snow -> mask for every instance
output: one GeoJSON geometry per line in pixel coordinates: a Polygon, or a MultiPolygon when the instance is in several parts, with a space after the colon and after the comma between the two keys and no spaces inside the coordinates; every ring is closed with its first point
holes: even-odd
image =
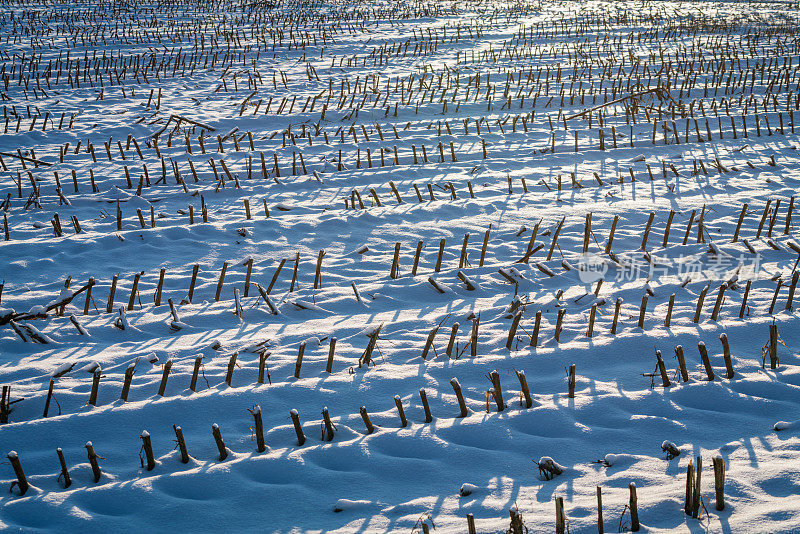
{"type": "Polygon", "coordinates": [[[480,489],[479,487],[473,484],[467,483],[463,483],[460,488],[459,493],[460,496],[465,497],[471,495],[480,489]]]}
{"type": "Polygon", "coordinates": [[[96,361],[91,361],[79,369],[82,371],[90,373],[94,373],[99,367],[100,369],[100,364],[96,361]]]}
{"type": "Polygon", "coordinates": [[[298,299],[293,300],[288,301],[298,308],[302,310],[319,311],[323,312],[332,313],[313,303],[304,300],[298,299]]]}
{"type": "Polygon", "coordinates": [[[360,330],[356,335],[359,336],[363,336],[370,337],[374,335],[375,331],[380,329],[382,326],[382,324],[376,325],[367,325],[364,329],[360,330]]]}
{"type": "Polygon", "coordinates": [[[479,533],[506,532],[510,508],[518,508],[531,532],[553,532],[555,497],[563,497],[571,533],[596,532],[596,486],[602,487],[607,530],[616,529],[635,483],[643,532],[800,532],[800,294],[786,307],[798,256],[798,13],[796,5],[734,2],[623,3],[279,3],[137,5],[38,3],[0,7],[2,117],[0,121],[0,209],[9,222],[9,240],[0,239],[0,385],[11,385],[8,423],[0,424],[0,443],[17,455],[34,490],[23,496],[6,491],[17,478],[8,464],[0,470],[0,528],[16,531],[207,531],[220,524],[233,531],[319,532],[411,532],[428,513],[438,532],[466,532],[466,514],[474,514],[479,533]],[[582,118],[564,118],[643,88],[668,83],[671,100],[641,99],[629,123],[624,102],[582,118]],[[703,458],[702,492],[708,511],[700,521],[683,514],[687,464],[703,458]],[[719,454],[727,465],[725,510],[715,510],[711,460],[719,454]],[[158,466],[146,472],[139,462],[140,437],[150,437],[158,466]],[[104,476],[95,485],[85,448],[94,442],[104,476]],[[73,485],[64,489],[54,448],[63,450],[73,485]],[[498,413],[488,373],[497,370],[505,408],[498,413]],[[729,343],[736,379],[725,379],[722,335],[729,343]],[[262,415],[266,452],[257,452],[253,413],[262,415]],[[337,425],[332,442],[323,440],[323,405],[337,425]],[[139,362],[126,402],[119,399],[125,372],[139,362]],[[210,429],[220,429],[230,454],[221,462],[210,429]],[[697,343],[706,347],[716,378],[707,382],[697,343]],[[774,321],[779,364],[772,370],[767,351],[774,321]],[[95,370],[102,369],[96,407],[87,404],[95,370]],[[181,428],[191,459],[183,464],[173,428],[181,428]],[[683,383],[673,349],[682,345],[689,379],[683,383]],[[96,284],[63,307],[46,308],[83,289],[91,276],[96,284]],[[663,388],[654,351],[661,353],[671,385],[663,388]],[[569,397],[566,370],[576,365],[575,396],[569,397]],[[156,395],[167,362],[172,362],[164,397],[156,395]],[[527,409],[518,377],[526,377],[533,403],[527,409]],[[400,244],[399,277],[390,277],[396,243],[400,244]],[[291,416],[298,417],[307,441],[299,446],[291,416]],[[368,435],[359,410],[363,405],[377,431],[368,435]],[[300,344],[306,343],[299,380],[293,378],[300,344]],[[27,206],[34,178],[42,207],[27,206]],[[62,113],[76,115],[72,129],[57,127],[62,113]],[[214,127],[177,127],[175,116],[214,127]],[[55,378],[48,418],[42,417],[51,378],[55,378]],[[16,150],[47,163],[21,165],[16,150]],[[640,301],[649,294],[643,327],[638,327],[640,301]],[[518,312],[522,316],[508,350],[509,327],[518,312]],[[454,387],[462,391],[468,414],[462,418],[454,387]],[[401,401],[409,425],[401,428],[395,400],[401,401]],[[420,390],[428,400],[433,421],[426,424],[420,390]],[[707,288],[698,323],[693,321],[699,295],[707,288]],[[748,205],[737,240],[732,239],[744,203],[748,205]],[[471,347],[473,319],[480,317],[477,344],[471,347]],[[377,340],[368,365],[362,360],[371,338],[377,340]],[[224,383],[233,354],[237,358],[229,387],[224,383]],[[56,236],[51,222],[58,213],[64,235],[56,236]],[[562,472],[548,481],[539,464],[562,472]],[[189,389],[198,356],[202,358],[193,392],[189,389]],[[433,329],[433,343],[424,361],[420,356],[433,329]],[[440,239],[445,239],[441,268],[436,268],[440,239]],[[558,341],[554,333],[559,311],[564,312],[558,341]],[[711,319],[723,283],[719,317],[711,319]],[[746,268],[757,257],[757,277],[746,268]],[[116,294],[107,309],[113,276],[116,294]]]}
{"type": "Polygon", "coordinates": [[[542,456],[537,464],[541,467],[547,467],[552,470],[557,474],[561,474],[565,469],[565,467],[556,462],[553,458],[546,456],[542,456]]]}
{"type": "Polygon", "coordinates": [[[333,506],[332,510],[334,513],[345,512],[350,512],[368,509],[376,506],[376,503],[368,500],[361,500],[339,499],[333,506]]]}
{"type": "Polygon", "coordinates": [[[778,421],[773,425],[773,429],[776,431],[788,430],[796,428],[800,425],[800,420],[798,421],[794,421],[790,422],[784,421],[778,421]]]}
{"type": "Polygon", "coordinates": [[[55,343],[55,341],[49,336],[43,333],[37,328],[31,324],[27,324],[26,327],[35,335],[46,343],[55,343]]]}
{"type": "Polygon", "coordinates": [[[60,376],[67,373],[74,367],[74,363],[65,362],[53,370],[50,374],[50,376],[55,377],[60,376]]]}

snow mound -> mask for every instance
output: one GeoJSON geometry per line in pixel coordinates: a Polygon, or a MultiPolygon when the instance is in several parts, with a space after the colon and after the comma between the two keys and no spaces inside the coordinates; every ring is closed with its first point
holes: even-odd
{"type": "Polygon", "coordinates": [[[353,511],[367,509],[374,507],[377,504],[372,501],[366,500],[361,500],[339,499],[332,508],[333,512],[337,513],[347,511],[353,511]]]}
{"type": "Polygon", "coordinates": [[[793,429],[800,426],[800,421],[794,421],[790,422],[784,421],[779,421],[774,424],[773,428],[775,431],[788,430],[793,429]]]}
{"type": "Polygon", "coordinates": [[[468,496],[476,492],[481,488],[473,484],[465,483],[461,485],[459,491],[459,495],[463,497],[468,496]]]}

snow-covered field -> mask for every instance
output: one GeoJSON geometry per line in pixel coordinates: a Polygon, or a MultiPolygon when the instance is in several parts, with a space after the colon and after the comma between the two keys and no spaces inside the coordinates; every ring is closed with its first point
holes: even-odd
{"type": "Polygon", "coordinates": [[[7,2],[0,6],[0,203],[6,240],[0,240],[0,451],[10,456],[0,472],[0,528],[29,531],[120,531],[467,532],[470,514],[477,532],[558,532],[556,500],[563,497],[565,527],[573,533],[598,531],[597,487],[601,487],[605,532],[635,529],[629,484],[634,483],[641,532],[799,532],[800,528],[800,339],[796,289],[800,251],[795,203],[800,177],[800,51],[798,2],[278,2],[7,2]],[[703,464],[697,518],[684,512],[688,464],[703,464]],[[725,464],[724,509],[718,511],[713,461],[725,464]],[[538,466],[550,457],[561,473],[553,477],[538,466]],[[180,428],[189,458],[183,463],[174,425],[180,428]],[[30,486],[23,495],[14,468],[20,465],[30,486]],[[66,485],[56,448],[61,448],[71,484],[66,485]],[[91,449],[102,472],[95,482],[91,449]]]}

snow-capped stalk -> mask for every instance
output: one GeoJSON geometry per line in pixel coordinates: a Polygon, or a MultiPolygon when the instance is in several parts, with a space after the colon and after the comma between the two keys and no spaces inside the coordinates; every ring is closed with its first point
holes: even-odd
{"type": "Polygon", "coordinates": [[[91,440],[85,444],[87,452],[88,459],[90,463],[95,483],[99,482],[102,475],[100,467],[98,463],[98,456],[95,451],[91,440]]]}
{"type": "Polygon", "coordinates": [[[130,311],[134,310],[135,301],[138,294],[138,286],[140,278],[142,273],[135,273],[134,278],[128,304],[127,306],[127,310],[130,311]]]}
{"type": "Polygon", "coordinates": [[[693,500],[694,480],[694,468],[693,461],[691,458],[687,466],[685,492],[685,500],[684,511],[686,515],[691,515],[694,499],[693,500]]]}
{"type": "Polygon", "coordinates": [[[793,302],[796,288],[800,279],[800,271],[795,271],[792,276],[791,283],[789,287],[789,292],[786,303],[785,308],[786,311],[789,311],[793,309],[793,302]]]}
{"type": "Polygon", "coordinates": [[[698,349],[700,353],[702,362],[704,366],[707,376],[708,381],[713,381],[715,377],[712,366],[711,366],[706,347],[703,342],[698,342],[698,349]]]}
{"type": "Polygon", "coordinates": [[[556,497],[555,501],[556,515],[556,534],[564,534],[566,527],[566,520],[565,516],[564,509],[563,497],[556,497]]]}
{"type": "Polygon", "coordinates": [[[298,411],[295,409],[290,410],[290,416],[292,420],[294,427],[298,440],[298,445],[301,446],[305,443],[306,439],[304,434],[300,423],[298,411]]]}
{"type": "Polygon", "coordinates": [[[670,232],[671,225],[675,215],[675,211],[671,209],[670,211],[665,228],[662,245],[663,248],[666,248],[668,244],[670,232]]]}
{"type": "Polygon", "coordinates": [[[96,406],[99,386],[101,375],[101,370],[99,366],[94,370],[91,389],[88,404],[92,406],[96,406]]]}
{"type": "Polygon", "coordinates": [[[463,395],[460,384],[456,378],[452,378],[450,381],[451,385],[453,388],[458,401],[460,412],[458,417],[462,418],[467,416],[468,412],[463,395]]]}
{"type": "Polygon", "coordinates": [[[233,372],[236,365],[237,360],[238,352],[234,352],[229,359],[225,381],[229,388],[231,385],[233,372]]]}
{"type": "Polygon", "coordinates": [[[165,362],[159,387],[158,392],[158,396],[163,397],[165,393],[167,382],[172,365],[172,360],[170,359],[165,362]]]}
{"type": "Polygon", "coordinates": [[[425,423],[429,423],[432,421],[432,417],[426,393],[424,389],[420,389],[419,392],[425,415],[425,423]]]}
{"type": "Polygon", "coordinates": [[[391,267],[390,272],[390,278],[395,279],[400,277],[399,269],[399,258],[401,243],[397,242],[395,245],[394,253],[391,267]]]}
{"type": "Polygon", "coordinates": [[[457,278],[462,281],[468,291],[472,291],[477,288],[476,284],[461,271],[458,271],[457,278]]]}
{"type": "Polygon", "coordinates": [[[240,300],[239,292],[238,288],[234,288],[235,306],[235,313],[238,318],[242,321],[244,313],[240,300]]]}
{"type": "Polygon", "coordinates": [[[180,323],[181,322],[172,298],[168,298],[168,302],[173,319],[173,323],[174,322],[180,323]]]}
{"type": "Polygon", "coordinates": [[[351,286],[353,291],[356,298],[359,303],[363,303],[360,293],[357,288],[354,282],[351,281],[351,286]]]}
{"type": "Polygon", "coordinates": [[[314,289],[321,288],[321,270],[323,258],[326,253],[324,250],[320,250],[318,254],[317,262],[316,263],[315,274],[314,289]]]}
{"type": "Polygon", "coordinates": [[[68,488],[71,484],[71,478],[69,474],[64,455],[62,450],[59,446],[56,450],[59,460],[61,468],[61,474],[58,478],[63,479],[63,487],[68,488]]]}
{"type": "Polygon", "coordinates": [[[439,328],[439,324],[430,331],[425,344],[422,354],[422,359],[425,360],[432,346],[435,336],[439,328]]]}
{"type": "Polygon", "coordinates": [[[10,393],[11,387],[7,385],[2,385],[2,397],[0,397],[0,424],[4,424],[8,423],[8,415],[10,411],[9,407],[10,397],[10,393]]]}
{"type": "Polygon", "coordinates": [[[541,310],[538,310],[535,315],[535,319],[534,324],[533,331],[531,335],[530,344],[531,347],[536,347],[538,343],[538,336],[540,328],[542,314],[541,310]]]}
{"type": "Polygon", "coordinates": [[[533,404],[533,400],[532,400],[524,371],[515,371],[516,375],[520,383],[521,391],[524,398],[524,404],[526,408],[530,408],[533,404]]]}
{"type": "Polygon", "coordinates": [[[89,333],[83,326],[75,315],[70,315],[70,321],[75,327],[80,335],[87,336],[89,335],[89,333]]]}
{"type": "Polygon", "coordinates": [[[473,319],[470,341],[471,358],[477,357],[477,349],[478,331],[480,319],[479,315],[473,319]]]}
{"type": "Polygon", "coordinates": [[[702,456],[697,456],[696,461],[696,468],[694,480],[694,486],[692,492],[692,518],[699,518],[702,497],[701,492],[702,456]]]}
{"type": "Polygon", "coordinates": [[[642,298],[640,306],[639,316],[637,326],[638,328],[643,329],[644,327],[644,321],[646,313],[648,298],[649,297],[645,294],[642,298]]]}
{"type": "Polygon", "coordinates": [[[190,304],[192,302],[193,294],[199,269],[199,265],[195,264],[193,267],[192,275],[187,296],[187,300],[190,304]]]}
{"type": "Polygon", "coordinates": [[[508,531],[512,534],[523,534],[524,530],[524,525],[522,520],[522,516],[516,508],[509,509],[510,523],[510,527],[508,531]]]}
{"type": "Polygon", "coordinates": [[[445,293],[445,289],[431,276],[428,276],[428,281],[435,290],[437,293],[441,294],[445,293]]]}
{"type": "MultiPolygon", "coordinates": [[[[159,272],[159,278],[156,289],[154,297],[154,306],[161,306],[161,300],[163,289],[163,284],[165,276],[166,269],[162,267],[159,272]]],[[[90,283],[94,284],[93,283],[93,279],[90,279],[90,283]]]]}
{"type": "Polygon", "coordinates": [[[182,431],[181,427],[173,425],[173,428],[176,436],[176,440],[181,456],[181,463],[188,463],[190,458],[188,452],[187,448],[182,431]]]}
{"type": "Polygon", "coordinates": [[[723,356],[726,367],[726,378],[730,379],[734,378],[735,374],[733,367],[727,336],[724,332],[719,337],[722,344],[723,350],[723,356]]]}
{"type": "Polygon", "coordinates": [[[593,334],[593,329],[595,320],[597,305],[596,303],[593,303],[591,308],[590,313],[587,330],[587,337],[591,338],[593,334]]]}
{"type": "Polygon", "coordinates": [[[682,381],[686,382],[689,380],[683,350],[681,345],[679,345],[674,348],[679,365],[680,372],[682,381]]]}
{"type": "Polygon", "coordinates": [[[511,323],[507,339],[506,347],[508,350],[512,350],[513,343],[515,339],[517,329],[522,316],[522,312],[517,312],[514,316],[511,323]]]}
{"type": "MultiPolygon", "coordinates": [[[[468,262],[468,258],[467,249],[469,238],[469,233],[466,233],[463,240],[462,245],[459,262],[459,269],[464,268],[468,262]]],[[[455,195],[452,184],[450,184],[451,189],[455,195]]]]}
{"type": "Polygon", "coordinates": [[[215,296],[215,302],[219,301],[221,292],[223,285],[228,265],[228,262],[224,262],[221,270],[216,289],[215,296]]]}
{"type": "Polygon", "coordinates": [[[367,430],[367,434],[372,434],[375,430],[373,425],[371,421],[365,406],[361,406],[360,410],[360,414],[365,425],[367,430]]]}
{"type": "Polygon", "coordinates": [[[17,478],[16,482],[12,484],[11,489],[16,485],[18,486],[20,496],[24,495],[29,488],[26,476],[23,470],[18,456],[15,451],[11,451],[6,455],[11,464],[17,478]]]}
{"type": "Polygon", "coordinates": [[[636,532],[640,530],[640,526],[638,514],[638,500],[636,490],[636,485],[632,481],[629,485],[629,490],[630,494],[629,501],[629,509],[631,517],[631,531],[636,532]]]}
{"type": "Polygon", "coordinates": [[[326,366],[326,373],[332,373],[332,368],[335,350],[337,339],[336,337],[331,337],[330,342],[328,356],[326,366]]]}
{"type": "Polygon", "coordinates": [[[769,334],[770,338],[769,345],[770,369],[776,369],[778,365],[777,348],[777,342],[778,336],[777,329],[777,325],[773,323],[769,325],[769,334]]]}
{"type": "Polygon", "coordinates": [[[219,461],[223,461],[228,457],[228,452],[221,435],[220,429],[215,422],[212,426],[212,434],[215,440],[219,453],[219,461]]]}
{"type": "Polygon", "coordinates": [[[145,468],[149,471],[154,469],[156,465],[152,448],[151,440],[149,432],[145,430],[140,435],[142,442],[142,447],[145,454],[147,464],[145,468]]]}
{"type": "Polygon", "coordinates": [[[692,320],[693,323],[697,324],[699,323],[703,305],[706,294],[710,286],[710,283],[703,288],[698,296],[698,299],[696,307],[695,314],[692,320]]]}
{"type": "Polygon", "coordinates": [[[603,518],[602,501],[602,490],[601,486],[597,486],[596,489],[597,502],[598,512],[597,518],[598,524],[598,534],[604,534],[603,518]]]}
{"type": "Polygon", "coordinates": [[[713,457],[713,463],[715,482],[715,506],[718,511],[724,510],[725,506],[724,499],[724,489],[726,470],[724,460],[719,456],[713,457]]]}
{"type": "Polygon", "coordinates": [[[542,456],[537,465],[541,474],[545,480],[551,480],[564,472],[564,467],[559,464],[550,457],[548,456],[542,456]]]}
{"type": "Polygon", "coordinates": [[[126,310],[124,307],[120,307],[118,311],[119,311],[119,316],[114,323],[116,327],[122,330],[130,330],[130,324],[128,320],[126,310]]]}
{"type": "Polygon", "coordinates": [[[266,304],[269,310],[272,315],[278,315],[279,311],[269,296],[267,291],[265,291],[259,284],[255,284],[258,290],[266,304]]]}
{"type": "Polygon", "coordinates": [[[266,449],[263,431],[263,424],[260,406],[256,404],[253,408],[248,410],[252,414],[254,418],[254,433],[256,438],[257,446],[257,451],[260,453],[265,451],[266,449]]]}
{"type": "Polygon", "coordinates": [[[419,240],[415,252],[413,264],[412,269],[412,276],[416,276],[421,252],[424,246],[424,242],[421,240],[419,240]]]}
{"type": "Polygon", "coordinates": [[[54,384],[54,378],[51,377],[49,381],[48,391],[44,408],[43,413],[43,418],[46,418],[48,415],[49,407],[53,392],[54,384]]]}
{"type": "Polygon", "coordinates": [[[498,411],[499,412],[503,411],[505,408],[499,377],[499,373],[494,369],[489,376],[493,386],[492,392],[491,392],[497,405],[498,411]]]}
{"type": "Polygon", "coordinates": [[[575,394],[575,364],[571,364],[569,368],[568,373],[568,398],[574,398],[575,394]]]}
{"type": "Polygon", "coordinates": [[[670,382],[660,350],[656,350],[657,365],[659,370],[662,381],[662,386],[666,388],[671,386],[671,382],[670,382]]]}
{"type": "MultiPolygon", "coordinates": [[[[491,230],[491,223],[489,227],[485,232],[479,261],[479,265],[481,268],[484,264],[485,256],[487,248],[491,230]]],[[[470,191],[471,189],[471,182],[470,184],[470,191]]]]}
{"type": "Polygon", "coordinates": [[[620,309],[623,302],[623,300],[620,296],[616,301],[615,306],[614,315],[610,332],[612,335],[616,334],[620,309]]]}
{"type": "Polygon", "coordinates": [[[681,453],[680,449],[673,443],[666,440],[662,442],[661,447],[662,451],[667,453],[667,459],[670,460],[680,455],[681,453]]]}
{"type": "Polygon", "coordinates": [[[475,525],[474,515],[472,514],[467,514],[466,519],[467,517],[468,534],[477,534],[477,531],[475,525]]]}
{"type": "Polygon", "coordinates": [[[675,299],[675,295],[673,292],[670,296],[666,315],[664,325],[667,329],[670,327],[672,311],[673,311],[675,299]]]}
{"type": "Polygon", "coordinates": [[[726,287],[725,283],[720,285],[718,293],[712,313],[711,317],[711,321],[715,322],[717,321],[722,304],[726,287]]]}
{"type": "Polygon", "coordinates": [[[372,354],[376,346],[378,337],[382,328],[383,324],[381,324],[370,333],[369,337],[369,341],[364,353],[362,357],[359,362],[359,368],[361,365],[365,365],[369,366],[371,359],[372,354]]]}
{"type": "Polygon", "coordinates": [[[566,309],[562,308],[558,310],[556,325],[555,330],[554,337],[557,343],[558,342],[562,330],[563,324],[563,319],[566,313],[566,309]]]}
{"type": "Polygon", "coordinates": [[[190,390],[195,393],[196,389],[196,385],[199,372],[203,357],[204,356],[200,355],[195,358],[194,366],[193,367],[193,371],[190,383],[190,390]]]}
{"type": "Polygon", "coordinates": [[[124,374],[124,378],[123,385],[121,393],[120,398],[123,402],[126,402],[130,388],[133,376],[135,372],[135,361],[127,368],[124,374]]]}
{"type": "Polygon", "coordinates": [[[440,272],[443,258],[443,254],[446,241],[443,237],[440,241],[437,258],[435,268],[435,272],[440,272]]]}
{"type": "Polygon", "coordinates": [[[306,342],[302,342],[299,346],[298,353],[295,366],[294,377],[298,379],[300,378],[300,372],[302,364],[303,357],[306,345],[306,342]]]}
{"type": "Polygon", "coordinates": [[[459,329],[460,324],[456,322],[452,326],[451,333],[446,351],[446,355],[449,357],[451,356],[453,347],[455,342],[455,339],[459,329]]]}
{"type": "Polygon", "coordinates": [[[401,423],[401,427],[405,428],[408,424],[404,411],[403,404],[402,406],[402,401],[399,395],[394,396],[394,401],[397,408],[401,423]]]}
{"type": "MultiPolygon", "coordinates": [[[[270,354],[265,351],[260,354],[259,359],[258,373],[258,377],[257,381],[259,384],[263,384],[265,375],[266,367],[266,360],[270,354]]],[[[267,377],[269,378],[269,374],[270,373],[266,372],[267,377]]]]}
{"type": "Polygon", "coordinates": [[[334,436],[334,426],[330,418],[329,413],[327,407],[323,407],[322,414],[323,418],[324,428],[323,437],[325,441],[332,441],[334,436]]]}

